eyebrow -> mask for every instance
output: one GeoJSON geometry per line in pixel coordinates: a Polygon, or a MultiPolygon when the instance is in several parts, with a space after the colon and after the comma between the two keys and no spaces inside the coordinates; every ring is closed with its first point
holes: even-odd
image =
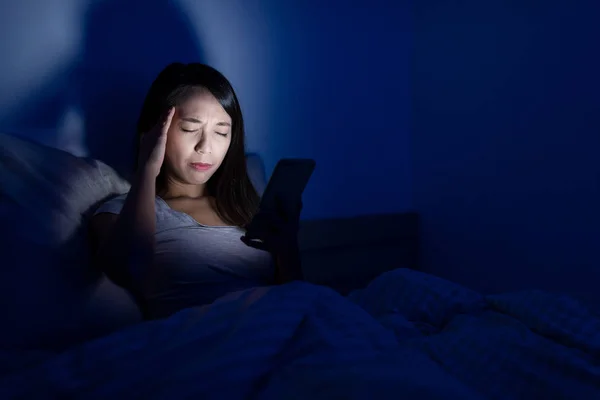
{"type": "MultiPolygon", "coordinates": [[[[181,118],[182,122],[183,121],[194,123],[202,123],[202,121],[196,118],[191,117],[187,117],[185,118],[181,118]]],[[[231,125],[230,123],[226,122],[221,122],[217,123],[217,126],[225,126],[230,127],[231,125]]]]}

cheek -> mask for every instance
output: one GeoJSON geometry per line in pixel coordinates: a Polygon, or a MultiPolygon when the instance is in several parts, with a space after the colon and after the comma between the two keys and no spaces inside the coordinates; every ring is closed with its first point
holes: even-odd
{"type": "Polygon", "coordinates": [[[218,151],[219,163],[221,163],[225,157],[229,149],[230,145],[230,140],[225,140],[220,143],[217,145],[218,151]]]}
{"type": "Polygon", "coordinates": [[[186,142],[185,138],[175,132],[172,134],[170,133],[167,138],[166,151],[166,156],[172,160],[177,160],[186,157],[190,146],[186,142]]]}

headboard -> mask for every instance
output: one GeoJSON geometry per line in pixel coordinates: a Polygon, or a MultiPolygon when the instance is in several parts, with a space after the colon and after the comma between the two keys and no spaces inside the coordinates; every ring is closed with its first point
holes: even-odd
{"type": "Polygon", "coordinates": [[[303,265],[306,281],[329,286],[345,294],[352,290],[364,287],[374,278],[386,271],[397,268],[418,268],[418,215],[413,212],[395,214],[369,215],[347,218],[302,221],[299,236],[299,242],[302,254],[303,265]]]}
{"type": "MultiPolygon", "coordinates": [[[[375,277],[386,271],[402,267],[418,269],[418,217],[415,212],[393,214],[369,215],[347,218],[312,220],[302,220],[299,235],[299,242],[302,254],[303,266],[306,279],[310,282],[329,286],[343,293],[363,287],[375,277]]],[[[265,167],[259,154],[249,153],[246,157],[249,176],[257,191],[262,195],[267,183],[265,167]]]]}

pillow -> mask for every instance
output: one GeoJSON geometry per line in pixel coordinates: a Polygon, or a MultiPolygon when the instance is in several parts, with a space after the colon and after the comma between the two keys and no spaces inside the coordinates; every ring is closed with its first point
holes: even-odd
{"type": "Polygon", "coordinates": [[[97,337],[141,321],[141,314],[129,293],[109,281],[105,275],[91,267],[88,242],[86,220],[95,207],[110,197],[129,191],[129,184],[106,165],[98,161],[76,157],[66,152],[48,147],[13,136],[0,134],[0,317],[3,321],[0,333],[0,347],[16,348],[61,350],[74,344],[97,337]]]}

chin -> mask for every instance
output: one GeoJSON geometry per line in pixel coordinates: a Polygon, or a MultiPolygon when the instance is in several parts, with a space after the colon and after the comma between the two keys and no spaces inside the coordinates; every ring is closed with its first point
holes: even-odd
{"type": "Polygon", "coordinates": [[[201,172],[197,172],[187,177],[188,182],[191,184],[197,185],[201,185],[205,184],[209,181],[213,174],[212,171],[209,173],[201,172]]]}
{"type": "Polygon", "coordinates": [[[209,181],[210,177],[209,175],[208,177],[204,178],[196,177],[192,177],[188,179],[188,183],[194,185],[201,185],[205,184],[209,181]]]}

